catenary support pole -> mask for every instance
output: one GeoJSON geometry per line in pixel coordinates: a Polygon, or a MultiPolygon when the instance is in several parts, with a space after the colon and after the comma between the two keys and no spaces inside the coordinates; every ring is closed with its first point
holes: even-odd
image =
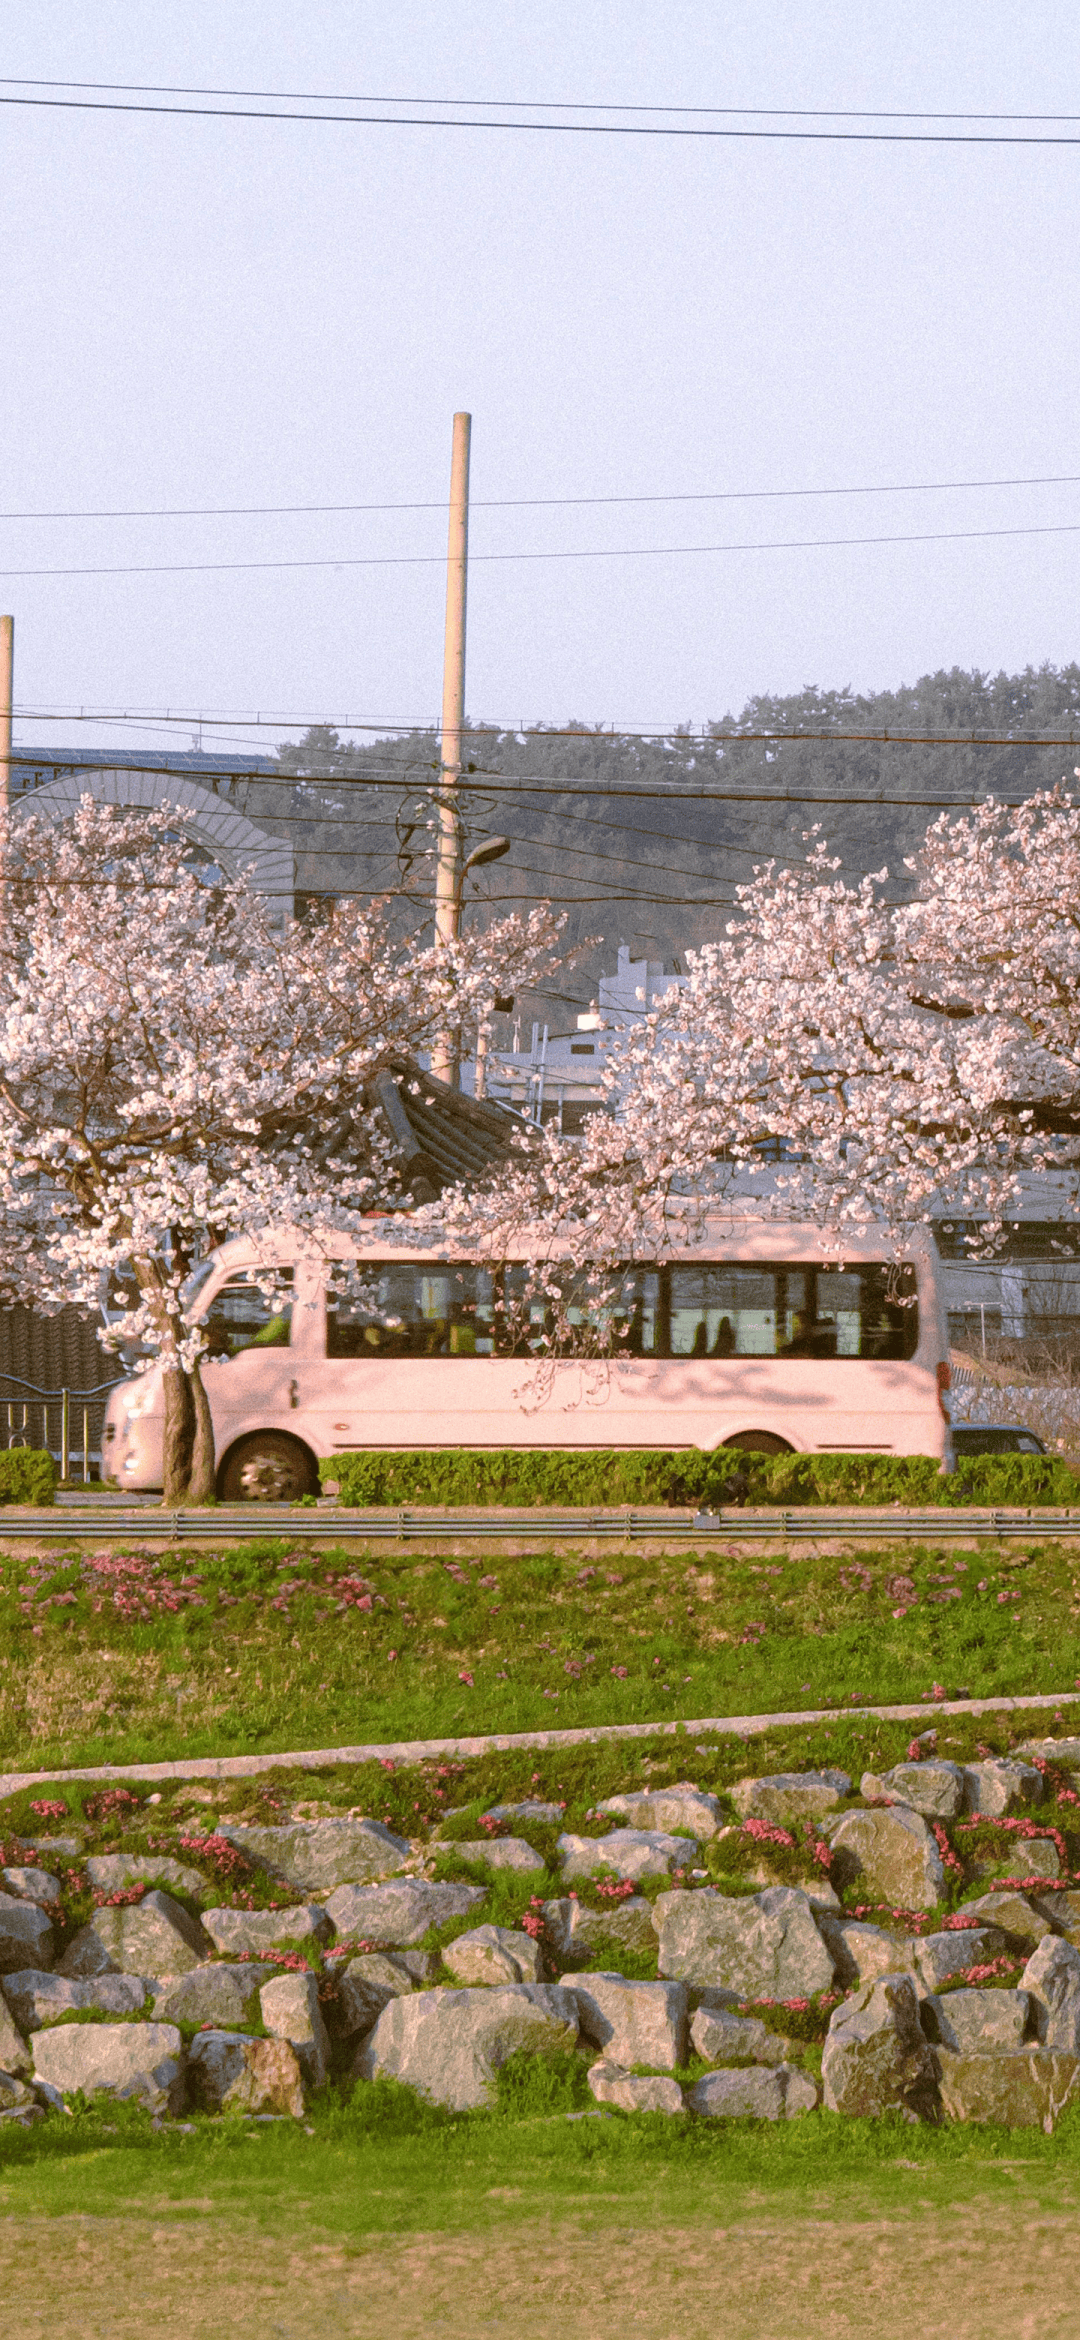
{"type": "MultiPolygon", "coordinates": [[[[435,913],[436,939],[444,946],[454,941],[459,933],[461,894],[461,831],[458,783],[461,775],[464,716],[469,482],[471,415],[460,411],[454,415],[448,544],[438,848],[435,913]]],[[[432,1068],[436,1076],[457,1085],[458,1063],[454,1034],[446,1033],[433,1052],[432,1068]]]]}
{"type": "Polygon", "coordinates": [[[10,802],[11,792],[12,714],[13,706],[13,656],[14,620],[12,615],[0,615],[0,813],[6,814],[10,802]]]}

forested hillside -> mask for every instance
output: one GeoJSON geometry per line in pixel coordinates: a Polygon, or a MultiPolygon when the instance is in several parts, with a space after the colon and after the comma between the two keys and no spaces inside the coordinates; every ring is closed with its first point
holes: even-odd
{"type": "MultiPolygon", "coordinates": [[[[954,669],[875,695],[809,687],[794,697],[761,696],[709,725],[708,736],[627,737],[576,725],[517,733],[470,728],[465,798],[467,849],[494,832],[511,838],[510,854],[466,882],[473,917],[510,898],[555,900],[568,911],[568,940],[585,948],[566,982],[564,1012],[591,995],[620,942],[666,964],[719,931],[733,910],[736,888],[761,861],[802,857],[806,831],[817,823],[850,875],[887,866],[895,891],[911,883],[903,867],[939,808],[991,795],[1014,798],[1072,776],[1080,757],[1080,664],[993,677],[954,669]],[[916,735],[916,743],[839,737],[849,733],[916,735]],[[783,743],[752,736],[777,730],[805,735],[783,743]],[[978,745],[988,735],[1016,744],[978,745]]],[[[437,783],[438,743],[433,733],[414,733],[361,746],[343,745],[332,731],[315,730],[282,754],[274,780],[247,782],[246,811],[273,828],[287,812],[298,859],[298,885],[307,892],[381,889],[404,879],[414,890],[418,915],[431,899],[432,792],[437,783]]]]}

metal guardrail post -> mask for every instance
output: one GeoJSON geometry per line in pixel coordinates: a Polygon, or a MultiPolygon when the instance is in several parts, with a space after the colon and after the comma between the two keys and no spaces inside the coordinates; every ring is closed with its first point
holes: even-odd
{"type": "Polygon", "coordinates": [[[90,1478],[89,1445],[89,1407],[84,1404],[83,1411],[83,1485],[89,1484],[90,1478]]]}
{"type": "Polygon", "coordinates": [[[67,1481],[70,1457],[70,1397],[68,1389],[64,1387],[61,1393],[62,1428],[61,1433],[61,1479],[67,1481]]]}

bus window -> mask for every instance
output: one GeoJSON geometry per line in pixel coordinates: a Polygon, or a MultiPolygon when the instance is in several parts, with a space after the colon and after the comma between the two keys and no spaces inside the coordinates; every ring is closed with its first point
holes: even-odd
{"type": "MultiPolygon", "coordinates": [[[[229,1358],[252,1347],[288,1347],[290,1339],[292,1300],[289,1290],[269,1300],[248,1275],[241,1273],[230,1277],[215,1295],[201,1321],[204,1328],[207,1354],[211,1358],[229,1358]]],[[[290,1287],[293,1279],[292,1269],[274,1270],[277,1285],[290,1287]]]]}
{"type": "Polygon", "coordinates": [[[346,1291],[327,1296],[327,1356],[331,1358],[492,1355],[494,1348],[494,1278],[491,1270],[469,1264],[388,1262],[359,1264],[346,1291]]]}
{"type": "Polygon", "coordinates": [[[771,1266],[712,1264],[705,1263],[671,1268],[670,1353],[673,1357],[716,1358],[733,1355],[771,1355],[776,1353],[776,1275],[771,1266]]]}
{"type": "Polygon", "coordinates": [[[670,1269],[670,1354],[675,1357],[716,1358],[727,1355],[819,1358],[908,1359],[919,1342],[914,1269],[873,1264],[836,1271],[809,1265],[695,1263],[670,1269]]]}
{"type": "Polygon", "coordinates": [[[915,1353],[919,1330],[914,1269],[873,1264],[833,1271],[813,1264],[697,1261],[664,1269],[644,1265],[606,1270],[510,1263],[500,1269],[468,1263],[395,1261],[358,1263],[345,1291],[327,1297],[327,1355],[332,1358],[604,1355],[720,1361],[740,1357],[907,1359],[915,1353]]]}
{"type": "Polygon", "coordinates": [[[553,1266],[529,1269],[521,1263],[510,1263],[502,1272],[498,1340],[500,1350],[508,1354],[617,1354],[643,1357],[661,1355],[661,1270],[638,1266],[606,1271],[553,1266]]]}

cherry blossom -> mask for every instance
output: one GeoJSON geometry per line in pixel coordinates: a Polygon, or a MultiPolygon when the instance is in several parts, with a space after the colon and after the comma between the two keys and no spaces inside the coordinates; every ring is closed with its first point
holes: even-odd
{"type": "Polygon", "coordinates": [[[379,1072],[432,1047],[446,1030],[473,1036],[487,1027],[498,992],[536,980],[550,963],[559,925],[545,910],[503,920],[450,946],[414,934],[392,902],[340,903],[315,919],[275,926],[266,902],[244,883],[197,865],[168,805],[146,815],[84,800],[73,819],[60,821],[36,811],[13,820],[3,843],[4,918],[0,935],[0,1280],[10,1295],[47,1310],[73,1302],[96,1312],[105,1292],[116,1306],[111,1336],[162,1362],[165,1400],[165,1501],[208,1500],[214,1491],[212,1424],[198,1368],[203,1333],[183,1315],[182,1287],[196,1259],[229,1235],[291,1225],[316,1246],[336,1231],[370,1229],[370,1210],[395,1199],[393,1144],[370,1087],[379,1072]]]}

